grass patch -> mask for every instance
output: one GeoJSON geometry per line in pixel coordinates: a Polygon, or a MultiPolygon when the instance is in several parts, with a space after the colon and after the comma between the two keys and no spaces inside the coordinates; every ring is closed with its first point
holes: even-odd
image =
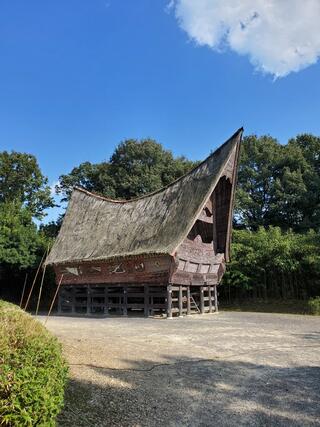
{"type": "Polygon", "coordinates": [[[64,389],[67,377],[67,367],[61,353],[61,348],[58,342],[42,324],[14,305],[0,300],[0,426],[55,426],[55,420],[63,405],[64,389]]]}

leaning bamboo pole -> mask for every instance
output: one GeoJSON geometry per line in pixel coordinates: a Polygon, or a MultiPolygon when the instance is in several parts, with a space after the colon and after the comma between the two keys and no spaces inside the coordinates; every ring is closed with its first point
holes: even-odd
{"type": "Polygon", "coordinates": [[[23,301],[25,292],[26,285],[28,276],[28,273],[26,273],[23,287],[21,298],[19,306],[21,309],[23,301]]]}
{"type": "Polygon", "coordinates": [[[46,255],[46,256],[43,269],[42,274],[41,282],[38,296],[37,305],[35,315],[36,317],[38,314],[38,313],[40,302],[42,291],[44,279],[46,271],[46,262],[49,252],[49,243],[47,248],[46,255]]]}
{"type": "Polygon", "coordinates": [[[41,267],[44,257],[46,253],[46,251],[45,251],[42,257],[37,270],[31,287],[26,303],[24,307],[24,310],[26,310],[28,306],[34,287],[35,284],[41,267]]]}
{"type": "Polygon", "coordinates": [[[54,304],[59,290],[62,282],[63,278],[64,275],[62,274],[59,281],[56,291],[53,298],[45,321],[44,324],[46,324],[50,315],[54,304]]]}

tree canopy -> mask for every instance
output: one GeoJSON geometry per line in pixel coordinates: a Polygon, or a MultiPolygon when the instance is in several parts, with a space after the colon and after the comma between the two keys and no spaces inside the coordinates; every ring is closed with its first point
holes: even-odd
{"type": "Polygon", "coordinates": [[[319,138],[303,135],[297,137],[286,145],[282,145],[275,139],[269,136],[263,136],[259,137],[252,135],[244,138],[241,149],[238,182],[236,212],[235,220],[237,225],[254,230],[261,226],[267,227],[271,225],[279,226],[283,229],[293,229],[299,231],[319,227],[319,207],[320,187],[319,162],[314,153],[317,148],[319,153],[319,138]]]}
{"type": "Polygon", "coordinates": [[[162,145],[151,139],[144,139],[140,140],[130,139],[119,144],[115,150],[109,162],[105,162],[94,164],[87,162],[83,163],[76,167],[68,174],[60,176],[60,182],[56,190],[63,195],[63,200],[67,200],[71,193],[73,186],[80,186],[90,191],[96,192],[102,195],[113,198],[127,199],[149,193],[169,184],[194,167],[198,163],[186,159],[185,157],[179,157],[175,158],[169,150],[165,150],[162,145]]]}
{"type": "Polygon", "coordinates": [[[43,218],[45,209],[53,206],[53,200],[50,194],[50,188],[47,184],[48,180],[42,173],[34,155],[24,153],[4,151],[0,153],[0,203],[5,203],[14,201],[20,203],[26,207],[33,216],[39,219],[43,218]]]}

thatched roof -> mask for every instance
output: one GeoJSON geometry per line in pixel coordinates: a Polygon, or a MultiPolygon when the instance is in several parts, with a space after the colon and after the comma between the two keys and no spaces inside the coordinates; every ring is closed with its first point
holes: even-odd
{"type": "Polygon", "coordinates": [[[206,201],[214,189],[220,177],[222,171],[233,151],[239,145],[243,129],[239,129],[232,137],[201,163],[188,173],[163,189],[142,197],[127,201],[111,200],[79,188],[74,188],[61,229],[47,260],[47,264],[54,264],[100,260],[107,260],[112,258],[142,255],[161,254],[172,255],[178,246],[187,235],[206,201]]]}

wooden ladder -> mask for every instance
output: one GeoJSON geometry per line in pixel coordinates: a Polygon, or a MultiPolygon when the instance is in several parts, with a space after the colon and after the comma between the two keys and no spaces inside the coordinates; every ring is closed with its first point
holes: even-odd
{"type": "Polygon", "coordinates": [[[197,313],[201,313],[200,312],[199,308],[194,299],[192,295],[190,295],[190,307],[192,311],[193,309],[196,310],[197,313]]]}

